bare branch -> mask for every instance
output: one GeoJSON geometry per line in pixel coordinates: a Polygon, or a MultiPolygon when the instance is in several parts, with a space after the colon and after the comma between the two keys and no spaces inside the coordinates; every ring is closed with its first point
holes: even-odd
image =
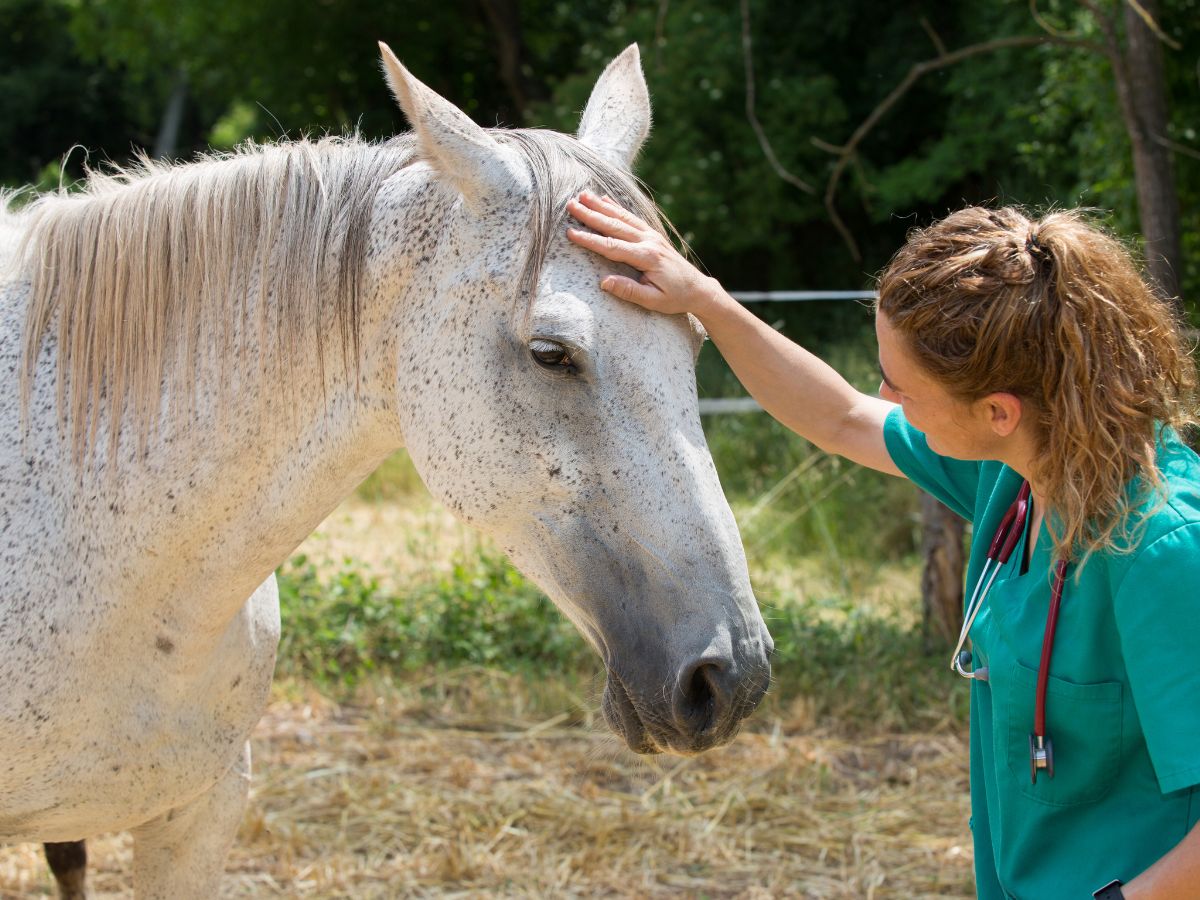
{"type": "Polygon", "coordinates": [[[749,0],[741,0],[742,22],[742,42],[744,59],[746,86],[746,115],[757,138],[764,155],[772,168],[780,178],[802,191],[812,195],[816,194],[815,188],[788,171],[779,161],[755,112],[755,88],[749,10],[749,0]]]}
{"type": "Polygon", "coordinates": [[[1169,149],[1173,152],[1193,158],[1200,159],[1200,151],[1169,139],[1161,135],[1155,134],[1150,136],[1154,142],[1169,149]]]}
{"type": "Polygon", "coordinates": [[[1055,37],[1066,37],[1066,33],[1059,29],[1047,20],[1039,11],[1037,0],[1029,0],[1029,8],[1031,16],[1038,25],[1048,34],[1055,37]]]}
{"type": "Polygon", "coordinates": [[[662,49],[666,42],[665,33],[665,23],[669,7],[669,0],[660,0],[656,21],[655,38],[655,62],[657,70],[662,68],[662,49]]]}
{"type": "Polygon", "coordinates": [[[817,137],[810,137],[810,142],[819,149],[834,155],[837,155],[843,152],[843,146],[832,144],[817,137]]]}
{"type": "Polygon", "coordinates": [[[837,211],[835,203],[839,182],[862,140],[887,113],[913,86],[919,79],[930,72],[951,66],[970,58],[1004,49],[1050,45],[1078,47],[1107,54],[1106,49],[1092,42],[1075,38],[1051,35],[1021,35],[996,39],[964,47],[915,64],[910,69],[902,81],[884,98],[855,130],[847,141],[839,147],[814,140],[814,144],[832,152],[838,157],[830,174],[824,196],[824,203],[830,219],[843,238],[855,261],[861,261],[861,251],[837,211]]]}
{"type": "Polygon", "coordinates": [[[1164,44],[1177,51],[1182,49],[1181,44],[1173,39],[1164,32],[1158,23],[1145,7],[1137,0],[1126,0],[1129,6],[1134,10],[1147,26],[1164,44]]]}
{"type": "Polygon", "coordinates": [[[922,27],[933,44],[939,56],[944,56],[947,52],[946,46],[926,16],[922,16],[919,21],[922,27]]]}

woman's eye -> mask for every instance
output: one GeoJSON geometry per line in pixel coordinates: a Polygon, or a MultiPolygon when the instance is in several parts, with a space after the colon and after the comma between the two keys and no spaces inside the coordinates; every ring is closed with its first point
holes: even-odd
{"type": "Polygon", "coordinates": [[[539,339],[534,339],[529,345],[532,356],[542,366],[547,368],[574,371],[575,367],[568,349],[557,342],[539,339]]]}

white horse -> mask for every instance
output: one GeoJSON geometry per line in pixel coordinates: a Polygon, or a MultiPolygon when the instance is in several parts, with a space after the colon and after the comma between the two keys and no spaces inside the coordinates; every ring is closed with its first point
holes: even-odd
{"type": "MultiPolygon", "coordinates": [[[[12,273],[0,286],[0,841],[77,842],[95,833],[131,829],[135,838],[135,889],[142,897],[212,897],[242,813],[250,771],[248,736],[265,707],[280,627],[274,569],[383,458],[404,445],[431,491],[463,519],[491,535],[550,596],[598,651],[607,669],[605,718],[635,751],[695,753],[730,739],[766,689],[771,643],[751,592],[739,536],[706,447],[698,416],[693,360],[703,335],[688,318],[653,315],[602,295],[597,283],[615,267],[567,242],[565,201],[585,187],[606,193],[659,221],[628,170],[649,128],[649,102],[635,46],[613,61],[595,86],[576,139],[551,132],[485,130],[412,77],[383,46],[385,75],[416,132],[378,145],[338,138],[244,149],[234,155],[90,178],[86,192],[42,198],[19,213],[0,213],[0,244],[12,273]]],[[[69,854],[55,873],[83,874],[69,854]]]]}

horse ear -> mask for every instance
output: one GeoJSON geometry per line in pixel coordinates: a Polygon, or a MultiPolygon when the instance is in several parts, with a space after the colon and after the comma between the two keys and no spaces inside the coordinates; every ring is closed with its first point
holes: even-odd
{"type": "Polygon", "coordinates": [[[421,154],[445,180],[454,185],[472,206],[490,197],[505,193],[525,181],[519,157],[514,151],[503,146],[459,109],[417,79],[404,67],[386,44],[379,42],[385,77],[399,105],[416,131],[421,154]]]}
{"type": "Polygon", "coordinates": [[[594,87],[583,115],[577,134],[579,140],[596,150],[612,162],[626,169],[631,169],[633,161],[649,133],[651,121],[651,110],[649,94],[640,63],[640,54],[636,44],[631,44],[607,66],[594,87]]]}

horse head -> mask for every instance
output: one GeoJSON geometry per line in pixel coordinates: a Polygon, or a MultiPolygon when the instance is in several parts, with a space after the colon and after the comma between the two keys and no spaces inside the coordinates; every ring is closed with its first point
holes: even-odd
{"type": "Polygon", "coordinates": [[[607,194],[658,223],[658,214],[629,171],[650,126],[650,105],[635,46],[612,61],[594,88],[576,137],[546,131],[486,130],[416,79],[383,47],[386,77],[415,131],[417,161],[385,181],[372,209],[366,283],[381,305],[396,311],[384,341],[396,358],[396,409],[404,443],[428,488],[460,517],[496,539],[520,569],[543,588],[602,656],[608,675],[603,707],[608,722],[636,752],[697,752],[729,740],[766,690],[772,644],[753,596],[737,527],[720,487],[699,420],[694,361],[704,335],[693,319],[649,313],[601,292],[599,282],[618,267],[568,242],[565,202],[584,188],[607,194]]]}

